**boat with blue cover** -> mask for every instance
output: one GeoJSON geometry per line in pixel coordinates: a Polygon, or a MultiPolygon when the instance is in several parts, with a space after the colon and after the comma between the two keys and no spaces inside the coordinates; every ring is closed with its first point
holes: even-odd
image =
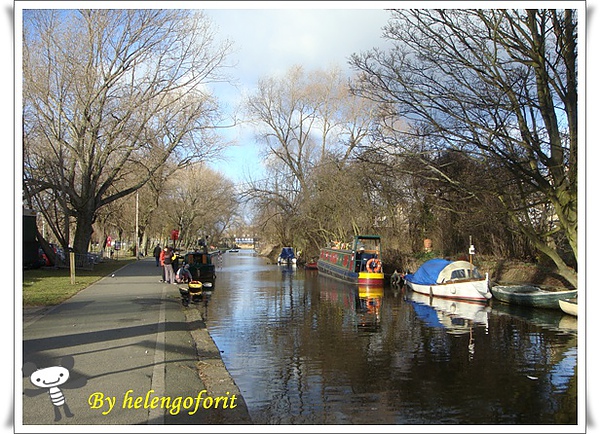
{"type": "Polygon", "coordinates": [[[440,258],[436,258],[427,261],[421,265],[415,273],[405,274],[404,279],[408,287],[415,292],[429,295],[433,297],[441,297],[473,301],[481,301],[485,302],[492,298],[489,286],[489,278],[487,272],[484,277],[471,262],[459,260],[455,261],[440,258]]]}
{"type": "Polygon", "coordinates": [[[281,252],[277,259],[277,264],[280,265],[295,265],[297,261],[297,259],[295,255],[294,250],[292,247],[283,247],[281,252]]]}

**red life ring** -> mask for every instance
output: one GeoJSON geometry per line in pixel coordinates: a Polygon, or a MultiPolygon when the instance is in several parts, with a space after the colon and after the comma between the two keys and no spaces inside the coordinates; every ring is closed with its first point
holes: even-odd
{"type": "Polygon", "coordinates": [[[376,258],[372,258],[367,261],[366,266],[368,272],[377,273],[381,272],[381,261],[376,258]]]}

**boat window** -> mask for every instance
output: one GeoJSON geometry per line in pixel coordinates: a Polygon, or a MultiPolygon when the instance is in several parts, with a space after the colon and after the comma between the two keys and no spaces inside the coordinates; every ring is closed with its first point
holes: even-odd
{"type": "Polygon", "coordinates": [[[452,280],[457,279],[462,279],[466,278],[465,270],[464,269],[461,269],[457,270],[453,270],[451,274],[451,278],[452,280]]]}
{"type": "Polygon", "coordinates": [[[456,279],[475,278],[480,278],[482,277],[478,270],[475,268],[473,269],[463,269],[453,270],[451,274],[451,278],[452,280],[456,279]]]}
{"type": "Polygon", "coordinates": [[[357,246],[357,250],[363,247],[366,251],[371,252],[379,252],[379,240],[363,239],[361,239],[358,244],[357,246]]]}

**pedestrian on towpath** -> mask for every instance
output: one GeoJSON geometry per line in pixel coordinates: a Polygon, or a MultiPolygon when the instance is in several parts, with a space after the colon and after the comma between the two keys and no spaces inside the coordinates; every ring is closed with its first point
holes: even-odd
{"type": "Polygon", "coordinates": [[[161,264],[160,257],[162,250],[162,249],[158,243],[154,249],[153,254],[155,258],[156,262],[156,266],[159,267],[161,264]]]}
{"type": "Polygon", "coordinates": [[[166,283],[171,284],[175,284],[175,274],[173,268],[174,251],[170,247],[165,250],[164,256],[164,279],[166,283]]]}

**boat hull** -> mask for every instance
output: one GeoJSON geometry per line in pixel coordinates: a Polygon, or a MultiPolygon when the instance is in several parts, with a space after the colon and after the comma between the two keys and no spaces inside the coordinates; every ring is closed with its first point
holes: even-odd
{"type": "Polygon", "coordinates": [[[356,272],[344,267],[324,261],[320,260],[317,263],[318,271],[322,274],[347,282],[370,286],[384,286],[384,273],[356,272]]]}
{"type": "Polygon", "coordinates": [[[557,291],[546,291],[534,286],[522,285],[524,286],[495,286],[491,288],[493,296],[500,301],[506,303],[524,306],[554,309],[560,309],[559,301],[573,298],[577,296],[577,290],[557,291]]]}
{"type": "Polygon", "coordinates": [[[559,300],[559,306],[562,311],[567,314],[574,316],[578,316],[578,308],[577,299],[566,299],[564,300],[559,300]]]}
{"type": "Polygon", "coordinates": [[[486,302],[493,296],[489,291],[488,279],[472,279],[474,280],[462,281],[454,283],[428,284],[418,284],[407,280],[406,283],[409,288],[415,292],[435,297],[440,297],[452,299],[469,301],[486,302]]]}

